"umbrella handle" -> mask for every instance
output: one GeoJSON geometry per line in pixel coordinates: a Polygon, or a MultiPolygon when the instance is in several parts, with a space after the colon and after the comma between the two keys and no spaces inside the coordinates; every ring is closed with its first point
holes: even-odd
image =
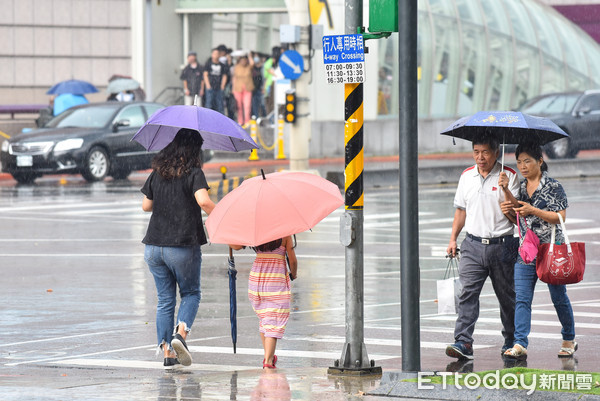
{"type": "Polygon", "coordinates": [[[233,259],[233,250],[230,246],[229,249],[229,255],[230,259],[234,260],[233,259]]]}

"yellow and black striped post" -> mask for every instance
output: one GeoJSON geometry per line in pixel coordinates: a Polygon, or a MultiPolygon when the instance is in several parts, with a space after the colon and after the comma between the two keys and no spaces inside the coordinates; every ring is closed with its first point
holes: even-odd
{"type": "Polygon", "coordinates": [[[364,205],[363,180],[364,157],[363,146],[363,83],[345,84],[345,136],[344,140],[345,146],[345,210],[362,210],[364,205]]]}
{"type": "Polygon", "coordinates": [[[363,83],[358,84],[345,84],[345,129],[344,133],[345,153],[345,213],[341,216],[340,225],[340,239],[345,248],[345,304],[346,340],[340,360],[334,361],[334,366],[328,369],[328,374],[347,375],[381,374],[381,367],[375,366],[374,360],[370,362],[364,340],[364,237],[363,228],[364,217],[363,212],[364,204],[363,181],[364,156],[363,145],[363,83]]]}

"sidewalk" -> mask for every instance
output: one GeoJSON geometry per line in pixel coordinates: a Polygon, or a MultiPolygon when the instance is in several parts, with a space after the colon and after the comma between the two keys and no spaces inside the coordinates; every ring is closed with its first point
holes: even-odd
{"type": "MultiPolygon", "coordinates": [[[[473,164],[472,155],[469,151],[459,153],[447,153],[425,154],[419,155],[419,184],[439,184],[456,183],[464,169],[473,164]]],[[[262,159],[257,161],[248,161],[246,154],[232,154],[219,152],[216,158],[205,164],[203,169],[209,181],[219,180],[223,177],[219,169],[224,165],[227,169],[227,178],[252,176],[260,174],[261,168],[267,173],[289,169],[289,160],[262,159]]],[[[552,176],[556,178],[568,178],[600,175],[600,150],[580,151],[576,159],[548,160],[552,176]]],[[[363,174],[365,187],[392,186],[398,186],[399,156],[382,156],[366,157],[363,174]]],[[[309,159],[309,169],[316,170],[324,177],[335,183],[342,188],[344,184],[344,158],[339,158],[309,159]]],[[[508,166],[516,167],[516,162],[513,154],[507,154],[505,161],[508,166]]],[[[12,175],[5,173],[0,173],[0,180],[12,180],[12,175]]],[[[134,175],[147,175],[150,171],[137,171],[134,175]]]]}

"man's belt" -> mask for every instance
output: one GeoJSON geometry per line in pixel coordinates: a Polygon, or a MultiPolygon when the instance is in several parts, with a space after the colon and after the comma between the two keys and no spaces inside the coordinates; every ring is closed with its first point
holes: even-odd
{"type": "Polygon", "coordinates": [[[506,240],[513,237],[513,235],[508,235],[499,237],[489,238],[484,238],[472,235],[472,234],[467,233],[466,236],[467,237],[473,240],[481,243],[486,245],[497,244],[502,244],[506,242],[506,240]]]}

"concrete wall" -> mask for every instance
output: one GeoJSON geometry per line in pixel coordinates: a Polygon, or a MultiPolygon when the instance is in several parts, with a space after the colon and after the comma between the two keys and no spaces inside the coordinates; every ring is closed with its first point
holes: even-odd
{"type": "MultiPolygon", "coordinates": [[[[130,49],[130,0],[0,0],[0,104],[21,103],[44,103],[49,99],[45,93],[54,83],[69,79],[80,79],[90,81],[101,89],[105,88],[111,74],[131,74],[130,49]]],[[[87,96],[92,102],[106,99],[106,94],[102,92],[87,96]]]]}
{"type": "MultiPolygon", "coordinates": [[[[395,155],[399,154],[399,137],[398,130],[399,124],[397,118],[364,121],[364,148],[365,156],[374,156],[395,155]]],[[[457,138],[455,146],[451,137],[440,135],[440,132],[450,125],[455,120],[451,119],[420,119],[418,126],[418,133],[419,153],[462,152],[471,150],[471,143],[457,138]]],[[[344,157],[344,121],[328,121],[312,122],[312,139],[310,145],[310,158],[339,157],[344,157]]]]}

